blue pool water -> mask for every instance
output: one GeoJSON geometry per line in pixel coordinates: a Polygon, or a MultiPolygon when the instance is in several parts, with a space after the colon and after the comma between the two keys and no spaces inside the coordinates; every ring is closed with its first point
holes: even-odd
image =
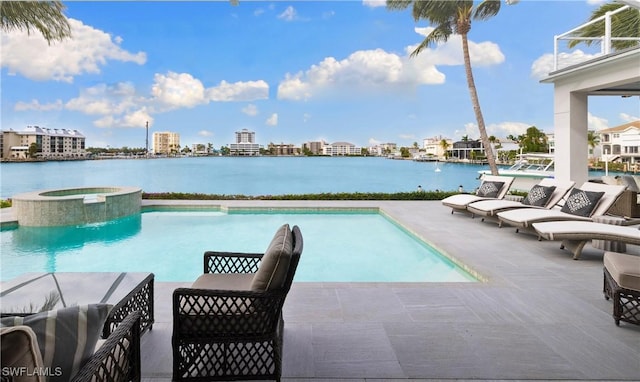
{"type": "Polygon", "coordinates": [[[300,226],[304,239],[304,250],[296,275],[296,281],[357,282],[457,282],[476,281],[471,276],[442,256],[436,251],[378,213],[294,213],[230,214],[214,211],[148,212],[105,223],[76,227],[21,227],[0,232],[1,244],[1,280],[8,280],[24,272],[105,271],[154,272],[158,281],[191,281],[202,273],[202,255],[206,250],[252,252],[264,252],[276,229],[284,223],[300,226]]]}

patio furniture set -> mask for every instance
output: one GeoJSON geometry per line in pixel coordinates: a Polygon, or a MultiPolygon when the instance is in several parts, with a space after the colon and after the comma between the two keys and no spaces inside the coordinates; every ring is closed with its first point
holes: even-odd
{"type": "MultiPolygon", "coordinates": [[[[150,273],[49,273],[36,275],[27,274],[3,284],[0,299],[2,317],[0,326],[2,381],[118,381],[140,381],[140,336],[153,328],[154,275],[150,273]]],[[[303,240],[299,227],[286,224],[278,229],[265,253],[260,254],[217,252],[209,251],[204,254],[204,273],[188,288],[177,288],[173,294],[173,380],[201,380],[280,379],[282,371],[283,321],[282,308],[292,283],[303,247],[303,240]]]]}
{"type": "Polygon", "coordinates": [[[450,207],[452,211],[468,213],[471,217],[482,216],[482,221],[488,220],[497,221],[500,227],[507,225],[516,227],[516,232],[526,230],[535,232],[540,240],[562,240],[561,248],[571,251],[575,260],[579,258],[586,243],[591,242],[594,247],[605,251],[603,259],[604,267],[603,294],[607,300],[613,299],[613,317],[617,326],[621,321],[640,325],[640,256],[625,253],[627,244],[640,245],[640,228],[629,226],[640,224],[640,219],[636,218],[635,211],[640,211],[636,197],[637,189],[629,190],[627,184],[607,184],[587,182],[576,188],[573,182],[565,182],[550,178],[543,179],[529,191],[526,198],[517,201],[505,198],[514,177],[485,175],[476,194],[457,194],[442,200],[443,205],[450,207]],[[622,216],[616,214],[621,211],[629,212],[622,216]]]}

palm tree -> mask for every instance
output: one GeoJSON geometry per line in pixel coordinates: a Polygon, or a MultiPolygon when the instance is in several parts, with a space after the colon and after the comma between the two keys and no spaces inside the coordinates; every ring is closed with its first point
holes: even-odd
{"type": "Polygon", "coordinates": [[[442,139],[440,142],[440,146],[443,150],[445,159],[449,158],[448,157],[448,149],[450,145],[446,139],[442,139]]]}
{"type": "MultiPolygon", "coordinates": [[[[468,87],[483,146],[489,148],[490,144],[479,102],[471,65],[468,42],[468,34],[471,29],[472,20],[486,20],[498,14],[501,4],[500,0],[482,0],[476,6],[472,0],[427,1],[413,0],[387,0],[386,7],[390,10],[404,10],[413,4],[412,15],[415,21],[422,19],[428,20],[434,27],[432,31],[418,46],[411,54],[413,58],[430,45],[439,42],[446,42],[453,33],[461,35],[465,70],[467,79],[468,87]]],[[[498,170],[492,150],[486,150],[486,155],[492,175],[498,175],[498,170]]]]}
{"type": "Polygon", "coordinates": [[[71,30],[69,22],[62,12],[65,8],[61,1],[0,1],[0,29],[4,31],[19,30],[26,30],[29,34],[34,29],[38,30],[49,43],[71,37],[71,30]]]}
{"type": "MultiPolygon", "coordinates": [[[[640,13],[637,8],[631,7],[612,16],[611,33],[611,37],[640,37],[640,13]]],[[[576,37],[589,38],[599,38],[605,35],[605,22],[603,20],[582,28],[576,37]]],[[[620,3],[608,3],[601,6],[593,12],[589,20],[590,21],[603,16],[608,12],[614,11],[625,5],[620,3]]],[[[620,50],[637,46],[640,42],[629,40],[612,40],[611,47],[615,50],[620,50]]],[[[594,43],[600,42],[600,40],[591,39],[589,40],[571,40],[567,47],[572,48],[581,43],[591,46],[594,43]]]]}
{"type": "Polygon", "coordinates": [[[595,148],[600,142],[599,134],[592,130],[588,130],[587,140],[591,153],[589,154],[593,154],[593,151],[595,148]]]}

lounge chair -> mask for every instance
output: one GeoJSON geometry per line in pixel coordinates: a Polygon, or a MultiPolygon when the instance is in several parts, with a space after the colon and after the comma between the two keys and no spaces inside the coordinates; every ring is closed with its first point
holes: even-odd
{"type": "Polygon", "coordinates": [[[483,222],[487,217],[497,221],[496,215],[500,212],[516,208],[538,208],[549,209],[555,206],[576,183],[572,181],[562,181],[552,178],[544,178],[535,186],[530,191],[527,197],[521,201],[500,199],[496,200],[483,200],[471,203],[467,206],[467,210],[474,216],[482,216],[483,222]]]}
{"type": "Polygon", "coordinates": [[[572,252],[573,258],[577,260],[579,258],[586,243],[593,240],[602,240],[635,245],[640,245],[640,231],[637,227],[633,227],[591,222],[583,221],[552,221],[535,223],[532,226],[537,233],[540,239],[553,240],[562,240],[561,249],[566,249],[572,252]]]}
{"type": "Polygon", "coordinates": [[[606,252],[603,257],[604,269],[604,279],[603,292],[606,300],[613,299],[613,315],[616,325],[620,325],[620,321],[631,323],[636,325],[640,325],[640,257],[626,254],[611,252],[606,252]]]}
{"type": "Polygon", "coordinates": [[[537,222],[571,220],[582,221],[592,221],[593,216],[605,214],[624,190],[626,186],[614,185],[609,185],[598,183],[586,182],[578,188],[573,188],[565,198],[564,206],[560,207],[559,205],[549,209],[527,208],[519,208],[501,212],[497,214],[501,228],[504,224],[516,227],[516,232],[523,228],[528,229],[532,229],[532,224],[537,222]]]}
{"type": "Polygon", "coordinates": [[[481,184],[477,192],[473,194],[458,194],[450,196],[442,200],[442,204],[451,208],[452,208],[452,214],[455,212],[463,212],[467,211],[467,206],[471,203],[483,200],[503,199],[506,195],[515,178],[512,177],[487,175],[483,175],[481,184]]]}
{"type": "Polygon", "coordinates": [[[303,247],[302,235],[297,225],[290,229],[286,223],[277,232],[264,254],[233,253],[208,251],[204,256],[204,274],[197,279],[190,288],[177,288],[173,294],[173,381],[192,380],[196,381],[213,380],[264,379],[280,380],[282,368],[283,327],[282,308],[292,283],[303,247]]]}

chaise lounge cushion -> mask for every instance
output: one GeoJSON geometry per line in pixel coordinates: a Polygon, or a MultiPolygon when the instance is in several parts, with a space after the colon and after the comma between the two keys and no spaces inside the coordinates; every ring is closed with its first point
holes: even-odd
{"type": "Polygon", "coordinates": [[[17,382],[29,381],[44,382],[46,377],[39,373],[42,369],[43,363],[35,334],[31,328],[27,326],[14,326],[10,327],[0,327],[0,347],[1,345],[0,357],[1,365],[3,372],[11,370],[15,371],[18,375],[14,375],[12,381],[17,382]]]}
{"type": "Polygon", "coordinates": [[[255,275],[254,273],[207,273],[198,277],[191,287],[195,289],[226,290],[246,291],[251,290],[251,285],[255,275]]]}
{"type": "Polygon", "coordinates": [[[585,217],[589,217],[592,213],[598,204],[598,203],[604,194],[604,192],[585,191],[578,188],[571,189],[571,191],[564,205],[561,210],[562,212],[585,217]]]}
{"type": "Polygon", "coordinates": [[[531,189],[521,204],[539,207],[545,207],[550,199],[553,193],[556,189],[556,186],[550,186],[535,185],[531,189]]]}
{"type": "Polygon", "coordinates": [[[35,314],[23,317],[5,317],[0,321],[3,326],[27,326],[31,328],[36,336],[43,363],[49,374],[49,381],[66,381],[71,380],[93,353],[110,309],[112,305],[106,304],[92,304],[69,307],[35,314]]]}
{"type": "Polygon", "coordinates": [[[608,270],[610,275],[616,282],[622,288],[640,291],[640,257],[632,255],[624,254],[613,252],[606,252],[603,259],[604,267],[608,270]]]}
{"type": "Polygon", "coordinates": [[[279,289],[283,286],[287,273],[293,249],[293,242],[291,230],[288,224],[284,224],[276,232],[268,248],[264,253],[257,271],[254,276],[250,288],[254,291],[262,291],[279,289]]]}

